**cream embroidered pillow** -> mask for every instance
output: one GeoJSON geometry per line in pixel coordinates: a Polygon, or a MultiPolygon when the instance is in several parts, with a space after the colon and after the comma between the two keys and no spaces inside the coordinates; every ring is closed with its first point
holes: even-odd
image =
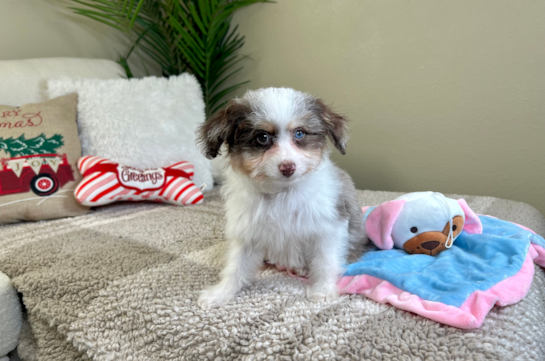
{"type": "Polygon", "coordinates": [[[71,94],[38,104],[28,104],[20,107],[0,106],[0,224],[22,221],[33,221],[85,214],[89,210],[77,202],[73,194],[74,190],[81,179],[76,164],[81,155],[81,146],[78,136],[76,120],[77,110],[77,94],[71,94]]]}

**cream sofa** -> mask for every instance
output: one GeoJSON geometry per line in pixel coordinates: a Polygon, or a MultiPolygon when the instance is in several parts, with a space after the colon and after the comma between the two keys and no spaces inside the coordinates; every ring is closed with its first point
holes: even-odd
{"type": "MultiPolygon", "coordinates": [[[[23,325],[18,350],[22,360],[217,360],[254,359],[479,360],[545,360],[545,272],[537,266],[532,288],[524,300],[513,306],[492,309],[481,329],[462,330],[442,325],[407,312],[354,295],[341,297],[338,301],[315,304],[305,299],[304,284],[273,269],[264,269],[254,284],[239,294],[234,302],[222,308],[205,312],[196,306],[197,293],[204,285],[217,281],[225,249],[223,205],[218,188],[206,194],[204,204],[193,207],[176,207],[158,204],[118,204],[102,207],[85,216],[35,223],[25,223],[0,227],[0,269],[12,277],[11,282],[0,281],[0,305],[8,301],[12,306],[0,311],[0,326],[3,317],[14,318],[16,327],[10,330],[0,328],[0,342],[5,338],[8,350],[16,345],[21,316],[12,283],[22,295],[29,322],[23,325]],[[3,299],[2,284],[10,296],[3,299]]],[[[112,78],[122,76],[123,70],[112,61],[76,59],[36,59],[17,62],[0,62],[0,103],[15,105],[44,100],[44,78],[60,75],[112,78]]],[[[466,200],[477,213],[488,214],[533,228],[539,235],[545,235],[545,219],[537,210],[527,204],[488,197],[466,196],[466,200]]],[[[363,205],[373,205],[395,198],[400,193],[358,190],[358,201],[363,205]]]]}

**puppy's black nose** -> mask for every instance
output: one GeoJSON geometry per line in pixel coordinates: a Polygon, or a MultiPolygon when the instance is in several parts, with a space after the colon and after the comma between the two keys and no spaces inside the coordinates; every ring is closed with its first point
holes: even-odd
{"type": "Polygon", "coordinates": [[[427,250],[432,250],[439,246],[440,244],[440,242],[436,241],[428,241],[421,244],[421,247],[427,250]]]}
{"type": "Polygon", "coordinates": [[[289,177],[295,173],[296,168],[295,164],[290,162],[285,162],[287,163],[281,163],[279,167],[280,172],[286,177],[289,177]]]}

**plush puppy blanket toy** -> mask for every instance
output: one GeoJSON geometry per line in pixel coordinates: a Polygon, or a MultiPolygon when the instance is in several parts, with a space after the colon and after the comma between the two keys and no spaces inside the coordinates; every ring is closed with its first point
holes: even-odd
{"type": "Polygon", "coordinates": [[[456,201],[434,192],[409,193],[375,207],[363,207],[363,214],[366,231],[378,249],[368,251],[356,262],[348,265],[338,284],[340,293],[361,294],[378,302],[387,303],[441,323],[461,328],[470,329],[480,327],[493,305],[505,306],[517,303],[526,296],[531,286],[534,273],[534,263],[545,267],[545,240],[526,227],[489,216],[476,215],[462,198],[456,201]]]}
{"type": "Polygon", "coordinates": [[[479,232],[477,216],[471,210],[463,198],[457,201],[436,192],[417,192],[404,195],[396,199],[382,204],[376,207],[364,207],[365,219],[365,227],[368,237],[379,248],[385,250],[392,249],[394,246],[405,251],[410,254],[427,254],[433,256],[451,247],[454,241],[463,229],[470,233],[479,232]]]}
{"type": "Polygon", "coordinates": [[[19,336],[22,324],[22,313],[18,296],[16,291],[7,275],[1,272],[0,273],[0,361],[9,361],[7,354],[16,348],[19,341],[19,336]]]}
{"type": "Polygon", "coordinates": [[[338,283],[338,289],[340,294],[361,294],[380,303],[386,303],[447,325],[467,329],[480,328],[492,306],[505,306],[515,304],[524,298],[531,287],[534,273],[534,263],[545,267],[545,239],[523,226],[489,216],[476,215],[463,199],[457,200],[446,198],[442,194],[430,192],[408,194],[375,207],[363,207],[364,224],[369,237],[376,245],[377,249],[370,249],[356,262],[348,264],[338,283]]]}

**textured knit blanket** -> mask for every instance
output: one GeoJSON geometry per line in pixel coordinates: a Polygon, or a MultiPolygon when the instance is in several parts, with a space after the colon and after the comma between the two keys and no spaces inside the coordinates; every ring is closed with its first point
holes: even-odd
{"type": "MultiPolygon", "coordinates": [[[[22,334],[19,351],[24,360],[178,360],[287,359],[444,360],[545,360],[545,273],[537,266],[533,284],[526,298],[512,306],[492,309],[481,328],[469,331],[446,326],[385,304],[377,303],[360,295],[344,295],[334,301],[315,304],[305,299],[305,283],[273,268],[264,268],[253,285],[240,293],[233,302],[219,309],[204,312],[196,305],[197,293],[203,286],[217,281],[226,245],[223,233],[224,219],[221,199],[218,190],[205,194],[205,202],[199,206],[180,207],[156,204],[121,204],[104,207],[84,217],[0,227],[0,270],[7,274],[22,297],[28,313],[28,326],[22,334]]],[[[486,197],[465,197],[473,210],[527,226],[541,235],[545,235],[545,220],[536,210],[525,204],[486,197]]],[[[397,197],[397,193],[360,191],[359,204],[378,204],[397,197]]]]}

